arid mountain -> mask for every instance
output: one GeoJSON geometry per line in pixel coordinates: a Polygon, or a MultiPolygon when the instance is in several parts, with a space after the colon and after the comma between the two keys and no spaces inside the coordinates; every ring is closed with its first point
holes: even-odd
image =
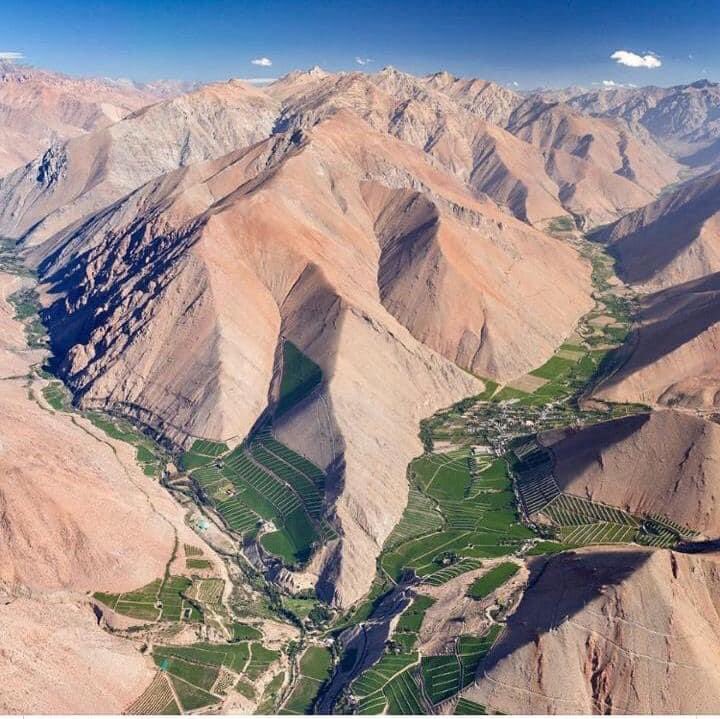
{"type": "Polygon", "coordinates": [[[539,93],[545,100],[562,101],[586,114],[623,119],[636,132],[646,131],[668,152],[684,164],[699,170],[716,168],[720,157],[720,85],[706,80],[700,80],[694,83],[666,88],[651,86],[638,88],[630,87],[606,87],[590,91],[579,88],[572,88],[560,93],[553,91],[539,93]]]}
{"type": "Polygon", "coordinates": [[[589,307],[588,269],[571,249],[501,212],[491,201],[472,198],[456,180],[437,169],[419,149],[375,131],[349,111],[341,111],[306,132],[290,131],[215,161],[197,164],[160,178],[33,251],[53,301],[47,316],[57,356],[65,358],[61,370],[82,403],[128,410],[181,443],[190,435],[219,439],[244,436],[266,406],[280,336],[287,337],[320,366],[326,378],[325,391],[277,427],[282,439],[324,466],[345,466],[335,511],[345,538],[335,556],[324,559],[337,600],[345,605],[365,592],[374,572],[374,558],[400,515],[406,498],[405,466],[420,448],[416,435],[419,418],[483,386],[458,366],[483,376],[512,377],[542,363],[589,307]],[[534,268],[550,258],[546,272],[540,277],[534,268]]]}
{"type": "Polygon", "coordinates": [[[555,459],[554,475],[562,491],[623,509],[637,515],[665,515],[682,526],[690,527],[713,539],[720,535],[720,510],[711,499],[720,488],[720,426],[687,413],[669,410],[631,416],[579,429],[569,428],[548,433],[540,438],[542,443],[551,449],[555,459]]]}
{"type": "Polygon", "coordinates": [[[630,339],[617,355],[618,369],[595,390],[596,396],[613,401],[628,401],[711,409],[720,407],[720,364],[718,360],[720,305],[720,272],[642,297],[637,327],[630,339]]]}
{"type": "Polygon", "coordinates": [[[27,349],[21,323],[12,319],[14,311],[5,298],[22,286],[16,277],[0,274],[0,374],[3,383],[0,398],[0,472],[4,478],[0,490],[0,618],[3,628],[0,667],[5,678],[0,698],[0,711],[7,713],[85,713],[120,712],[147,686],[154,672],[132,644],[102,630],[86,594],[101,587],[111,591],[128,591],[162,576],[171,557],[176,540],[203,544],[184,523],[184,512],[158,484],[148,480],[136,464],[133,450],[127,444],[113,441],[87,421],[52,411],[40,396],[27,388],[29,367],[40,359],[39,352],[27,349]]]}
{"type": "Polygon", "coordinates": [[[678,166],[648,138],[636,139],[621,122],[587,117],[566,106],[525,99],[498,85],[475,80],[461,80],[444,73],[420,79],[388,67],[375,75],[348,72],[332,76],[319,70],[292,74],[269,87],[267,92],[283,104],[280,127],[307,127],[340,108],[351,108],[375,128],[390,133],[425,150],[477,193],[487,194],[518,217],[540,225],[557,216],[574,214],[590,225],[606,222],[650,201],[661,188],[676,178],[678,166]]]}
{"type": "Polygon", "coordinates": [[[533,561],[527,590],[501,638],[480,667],[475,684],[464,692],[466,698],[503,713],[547,714],[662,713],[688,714],[714,712],[720,704],[720,650],[719,617],[720,566],[716,555],[691,555],[639,548],[613,549],[608,547],[587,549],[533,561]]]}
{"type": "Polygon", "coordinates": [[[70,138],[114,123],[130,113],[156,101],[162,96],[158,88],[100,79],[78,79],[51,72],[0,60],[0,177],[30,161],[54,144],[60,143],[70,138]]]}
{"type": "Polygon", "coordinates": [[[232,81],[222,84],[206,86],[195,92],[147,107],[111,126],[52,147],[32,162],[0,180],[0,234],[14,238],[23,237],[28,245],[40,242],[63,228],[116,201],[152,178],[181,166],[217,157],[266,137],[271,131],[276,112],[275,104],[264,93],[244,83],[232,81]]]}
{"type": "Polygon", "coordinates": [[[675,190],[664,195],[656,201],[624,217],[612,225],[599,231],[594,238],[608,244],[610,251],[618,260],[618,273],[627,282],[647,290],[656,290],[699,278],[720,270],[720,173],[682,184],[675,190]]]}

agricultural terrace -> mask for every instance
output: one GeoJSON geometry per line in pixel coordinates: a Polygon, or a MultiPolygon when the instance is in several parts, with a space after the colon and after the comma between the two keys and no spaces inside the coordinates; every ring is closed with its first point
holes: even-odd
{"type": "Polygon", "coordinates": [[[178,646],[168,645],[156,645],[153,649],[153,658],[160,671],[166,676],[173,688],[183,713],[207,708],[221,703],[226,692],[244,678],[252,681],[265,672],[279,657],[279,653],[265,648],[258,642],[240,642],[226,645],[202,643],[178,646]]]}
{"type": "Polygon", "coordinates": [[[408,654],[386,654],[371,668],[364,672],[351,686],[351,692],[357,703],[357,711],[361,714],[381,714],[387,709],[389,714],[424,714],[428,712],[412,670],[418,667],[419,657],[417,653],[408,654]]]}
{"type": "Polygon", "coordinates": [[[502,629],[501,625],[491,625],[487,633],[482,637],[468,636],[460,636],[456,640],[451,654],[427,657],[422,658],[422,681],[423,687],[432,704],[436,705],[455,695],[473,681],[479,665],[490,650],[497,639],[502,629]]]}
{"type": "Polygon", "coordinates": [[[408,569],[437,586],[462,572],[479,567],[479,559],[503,556],[518,551],[525,541],[534,537],[534,533],[519,522],[510,480],[503,460],[484,457],[479,461],[467,447],[447,453],[423,455],[412,463],[410,473],[413,490],[422,495],[439,519],[428,534],[425,530],[427,524],[423,516],[416,524],[407,509],[400,523],[404,528],[403,534],[414,538],[390,547],[382,555],[381,566],[386,575],[397,582],[408,569]]]}
{"type": "Polygon", "coordinates": [[[131,592],[116,594],[97,592],[93,595],[95,599],[119,614],[138,619],[147,622],[167,621],[172,622],[202,622],[202,610],[188,599],[188,593],[193,583],[190,579],[180,576],[169,576],[163,579],[158,579],[145,586],[131,592]]]}
{"type": "Polygon", "coordinates": [[[270,426],[266,426],[248,442],[229,452],[225,445],[197,439],[181,460],[182,466],[191,468],[191,476],[204,495],[212,503],[231,530],[244,537],[254,537],[264,528],[259,540],[263,548],[289,566],[302,564],[309,559],[314,548],[321,543],[337,536],[322,516],[324,506],[325,474],[308,460],[276,440],[272,435],[270,426]]]}
{"type": "Polygon", "coordinates": [[[279,416],[309,395],[322,382],[322,372],[319,366],[303,353],[289,340],[283,340],[282,351],[282,374],[278,400],[275,410],[275,415],[279,416]]]}
{"type": "Polygon", "coordinates": [[[466,716],[471,715],[486,715],[488,712],[484,706],[466,699],[464,698],[460,698],[457,703],[453,714],[456,715],[466,716]]]}
{"type": "Polygon", "coordinates": [[[299,661],[299,676],[294,688],[288,699],[279,713],[284,714],[310,714],[320,689],[326,680],[330,677],[332,665],[332,655],[328,648],[317,646],[310,646],[305,651],[299,661]]]}
{"type": "Polygon", "coordinates": [[[519,570],[519,565],[512,562],[503,562],[492,568],[481,576],[475,579],[468,589],[468,596],[474,599],[480,600],[490,595],[512,578],[519,570]]]}
{"type": "Polygon", "coordinates": [[[606,544],[633,543],[649,546],[672,548],[680,541],[692,538],[696,533],[660,515],[643,516],[633,515],[619,508],[562,492],[553,475],[554,459],[552,452],[532,437],[520,439],[512,444],[512,471],[516,480],[516,486],[524,512],[536,524],[548,527],[559,541],[566,547],[571,547],[606,544]]]}

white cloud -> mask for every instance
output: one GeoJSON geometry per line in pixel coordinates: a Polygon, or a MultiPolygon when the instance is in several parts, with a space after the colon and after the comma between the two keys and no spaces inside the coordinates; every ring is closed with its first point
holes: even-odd
{"type": "Polygon", "coordinates": [[[510,84],[514,87],[519,87],[519,83],[515,81],[514,81],[510,84]]]}
{"type": "Polygon", "coordinates": [[[372,58],[356,56],[355,58],[355,62],[359,65],[364,66],[373,62],[372,58]]]}
{"type": "Polygon", "coordinates": [[[630,67],[652,69],[660,67],[662,64],[661,60],[654,54],[649,54],[641,55],[625,50],[617,50],[609,57],[618,63],[630,67]]]}
{"type": "Polygon", "coordinates": [[[615,87],[622,86],[612,80],[602,80],[602,85],[606,87],[615,87]]]}
{"type": "Polygon", "coordinates": [[[24,55],[20,52],[6,51],[0,51],[0,61],[6,60],[7,61],[12,61],[16,60],[23,59],[24,55]]]}
{"type": "Polygon", "coordinates": [[[251,64],[264,67],[268,67],[272,66],[272,62],[270,58],[266,57],[256,58],[251,60],[251,64]]]}

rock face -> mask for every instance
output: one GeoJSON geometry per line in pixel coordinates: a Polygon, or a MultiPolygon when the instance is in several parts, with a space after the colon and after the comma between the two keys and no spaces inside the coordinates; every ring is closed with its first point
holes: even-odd
{"type": "Polygon", "coordinates": [[[477,80],[462,80],[443,73],[420,79],[388,67],[378,74],[346,73],[334,75],[318,72],[292,74],[270,86],[267,91],[282,104],[280,127],[307,127],[341,108],[351,108],[375,128],[390,133],[425,150],[476,193],[485,193],[519,217],[539,226],[558,216],[573,214],[589,225],[606,222],[650,201],[659,189],[675,178],[679,166],[647,137],[637,138],[619,121],[586,117],[564,105],[544,103],[537,98],[528,100],[497,85],[477,80]]]}
{"type": "Polygon", "coordinates": [[[23,238],[27,244],[35,244],[121,198],[158,175],[192,163],[221,156],[266,137],[271,131],[276,112],[275,103],[263,93],[244,83],[231,81],[227,83],[206,86],[192,93],[149,106],[106,128],[51,147],[41,156],[0,180],[0,234],[12,238],[23,238]]]}
{"type": "Polygon", "coordinates": [[[716,167],[720,156],[720,121],[717,116],[720,105],[720,85],[706,80],[700,80],[691,84],[671,87],[611,88],[588,92],[583,90],[566,92],[562,99],[574,108],[589,114],[620,118],[636,129],[641,128],[646,131],[682,162],[693,167],[716,167]]]}
{"type": "Polygon", "coordinates": [[[501,712],[533,714],[652,713],[705,713],[714,711],[720,702],[720,672],[716,658],[720,657],[719,611],[720,566],[716,555],[691,555],[637,548],[616,549],[606,548],[566,553],[547,560],[533,560],[528,588],[506,631],[479,669],[475,684],[464,692],[465,697],[501,712]]]}
{"type": "Polygon", "coordinates": [[[162,89],[96,79],[75,79],[60,74],[0,61],[0,176],[20,167],[42,153],[51,145],[116,122],[126,115],[158,100],[162,89]]]}
{"type": "Polygon", "coordinates": [[[716,493],[720,490],[720,426],[690,414],[668,410],[632,416],[598,424],[581,429],[569,429],[550,432],[541,437],[542,443],[551,449],[556,461],[554,474],[560,487],[565,492],[622,508],[632,513],[643,514],[663,514],[679,524],[696,530],[713,539],[720,535],[720,511],[715,502],[716,493]]]}
{"type": "Polygon", "coordinates": [[[720,344],[720,272],[642,297],[637,326],[630,340],[620,351],[618,356],[619,368],[595,390],[596,396],[613,401],[629,401],[704,409],[712,409],[720,406],[720,366],[718,351],[720,344]]]}
{"type": "Polygon", "coordinates": [[[611,226],[597,233],[597,239],[608,244],[610,251],[618,260],[618,272],[624,280],[646,290],[654,290],[695,279],[720,270],[720,173],[686,183],[647,206],[629,214],[611,226]]]}
{"type": "Polygon", "coordinates": [[[160,177],[32,251],[53,302],[47,313],[56,356],[64,358],[61,370],[84,406],[101,405],[132,413],[182,444],[191,435],[219,439],[244,436],[266,406],[280,335],[289,339],[324,369],[325,391],[277,428],[284,440],[328,467],[342,467],[336,512],[344,534],[339,557],[327,557],[328,584],[338,603],[349,604],[366,590],[374,573],[374,558],[403,510],[406,494],[405,466],[420,451],[417,423],[438,408],[479,390],[482,384],[465,371],[506,379],[544,362],[590,305],[588,269],[571,249],[501,212],[491,201],[473,198],[456,179],[437,168],[421,150],[375,131],[350,111],[341,111],[307,131],[292,130],[214,161],[196,164],[160,177]],[[547,261],[547,270],[541,277],[534,268],[547,261]]]}
{"type": "Polygon", "coordinates": [[[0,275],[0,375],[3,379],[0,400],[0,515],[0,618],[3,628],[0,669],[6,678],[0,696],[0,710],[11,713],[62,711],[68,713],[121,712],[148,684],[154,672],[133,646],[101,630],[85,593],[101,589],[118,592],[131,590],[163,575],[176,540],[202,544],[184,525],[182,510],[159,484],[147,480],[135,462],[133,449],[123,443],[110,444],[106,436],[88,422],[44,409],[27,393],[26,376],[31,364],[40,360],[37,352],[26,349],[21,325],[12,319],[13,311],[4,298],[19,288],[17,278],[0,275]],[[57,677],[64,678],[59,690],[57,677]]]}

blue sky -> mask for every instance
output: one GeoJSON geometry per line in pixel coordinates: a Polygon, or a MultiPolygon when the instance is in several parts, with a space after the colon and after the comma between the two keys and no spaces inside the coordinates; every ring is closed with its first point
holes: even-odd
{"type": "Polygon", "coordinates": [[[126,77],[144,81],[160,78],[211,80],[232,77],[277,77],[291,70],[318,64],[329,70],[377,70],[388,64],[421,75],[444,68],[457,75],[481,77],[524,88],[609,82],[668,85],[706,77],[720,81],[720,0],[597,1],[562,0],[458,2],[454,0],[401,2],[353,1],[258,2],[209,0],[1,0],[0,5],[0,53],[21,52],[26,62],[72,74],[126,77]],[[617,50],[658,58],[660,67],[629,67],[609,58],[617,50]],[[265,57],[272,65],[251,64],[265,57]]]}

